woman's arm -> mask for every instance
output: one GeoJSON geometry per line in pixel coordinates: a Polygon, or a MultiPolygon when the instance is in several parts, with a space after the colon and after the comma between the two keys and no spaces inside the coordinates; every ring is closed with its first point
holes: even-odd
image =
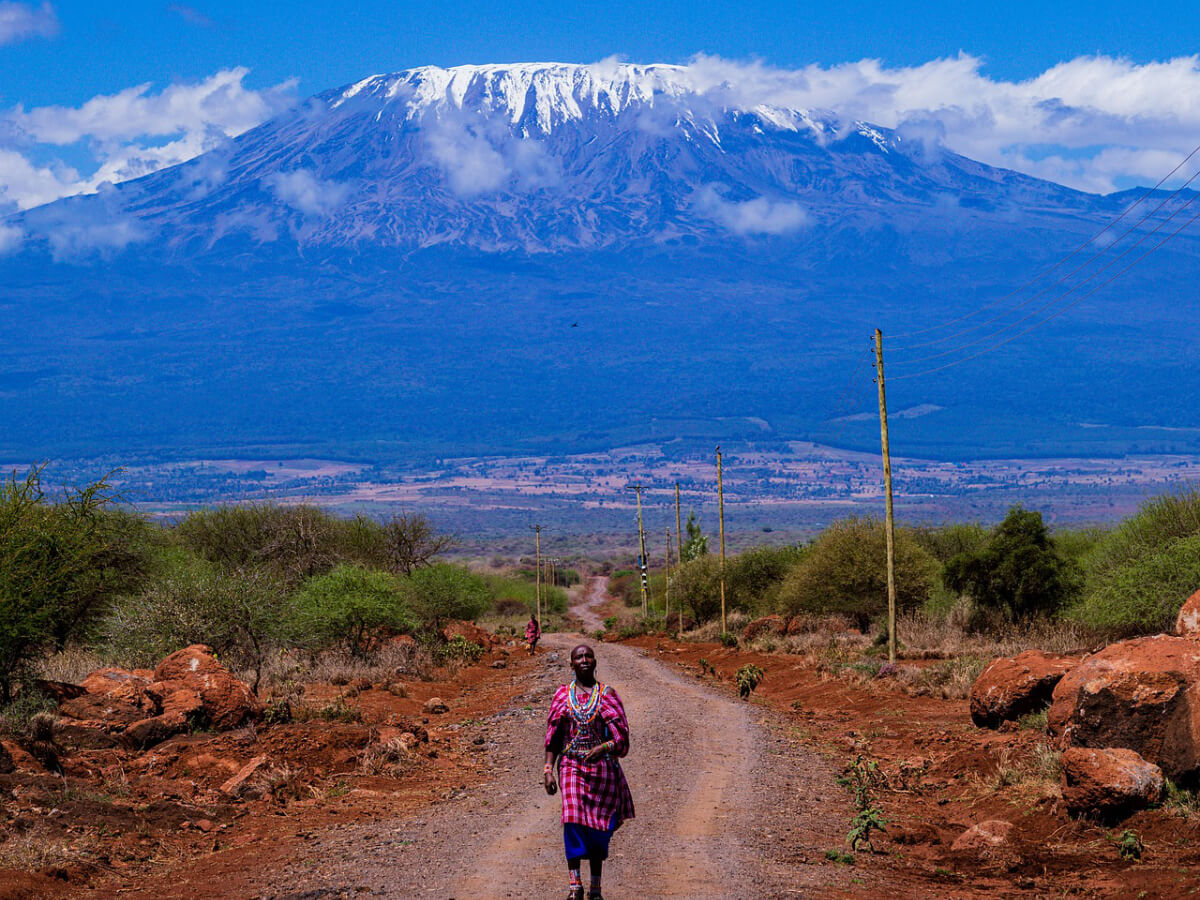
{"type": "Polygon", "coordinates": [[[558,754],[555,748],[550,748],[546,750],[543,777],[544,787],[548,795],[553,795],[557,792],[558,788],[557,778],[555,770],[558,754]]]}

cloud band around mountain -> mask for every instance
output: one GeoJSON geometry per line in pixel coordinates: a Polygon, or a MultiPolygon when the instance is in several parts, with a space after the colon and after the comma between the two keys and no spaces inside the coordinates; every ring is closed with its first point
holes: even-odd
{"type": "MultiPolygon", "coordinates": [[[[934,154],[944,147],[977,160],[1098,193],[1155,182],[1195,146],[1200,128],[1200,58],[1193,56],[1143,64],[1107,57],[1082,57],[1063,62],[1030,79],[1012,82],[987,76],[983,60],[966,54],[908,67],[889,67],[876,60],[790,69],[698,55],[678,75],[707,104],[748,108],[767,106],[834,111],[845,121],[860,120],[889,127],[934,154]]],[[[0,113],[0,213],[24,209],[186,161],[269,119],[295,102],[294,80],[259,90],[246,87],[246,68],[229,68],[197,82],[173,84],[156,91],[145,83],[76,106],[15,107],[0,113]],[[93,165],[68,165],[62,147],[87,148],[93,165]]],[[[445,120],[428,133],[431,152],[453,191],[467,197],[515,182],[528,188],[555,181],[556,172],[533,141],[500,141],[488,133],[486,122],[445,120]]],[[[751,233],[760,224],[770,229],[799,227],[798,212],[771,201],[728,209],[729,200],[717,194],[702,200],[715,218],[725,217],[751,233]]],[[[0,42],[49,32],[58,25],[51,6],[0,2],[0,42]]]]}

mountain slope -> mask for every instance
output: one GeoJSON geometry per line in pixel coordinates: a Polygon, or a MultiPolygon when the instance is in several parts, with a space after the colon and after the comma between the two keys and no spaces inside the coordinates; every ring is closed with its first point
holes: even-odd
{"type": "MultiPolygon", "coordinates": [[[[850,413],[871,408],[870,372],[860,352],[872,327],[906,332],[1001,297],[1098,232],[1130,199],[1094,196],[982,164],[834,112],[741,104],[731,86],[698,87],[688,69],[668,66],[528,64],[409,70],[329,91],[186,164],[8,219],[26,235],[22,251],[0,262],[9,289],[0,306],[22,328],[0,345],[0,390],[13,416],[2,448],[9,454],[127,451],[188,454],[219,446],[300,446],[386,457],[391,453],[511,450],[680,436],[706,440],[738,428],[759,439],[833,438],[866,447],[876,439],[868,422],[830,423],[841,387],[850,380],[850,413]]],[[[896,381],[897,409],[926,403],[938,410],[897,424],[898,437],[911,451],[947,455],[1200,447],[1194,432],[1137,430],[1142,426],[1191,427],[1194,389],[1172,384],[1171,366],[1184,363],[1196,313],[1178,302],[1179,285],[1200,274],[1194,239],[1185,234],[1095,299],[1004,351],[930,380],[896,381]]],[[[888,370],[907,375],[927,353],[900,354],[888,370]]]]}

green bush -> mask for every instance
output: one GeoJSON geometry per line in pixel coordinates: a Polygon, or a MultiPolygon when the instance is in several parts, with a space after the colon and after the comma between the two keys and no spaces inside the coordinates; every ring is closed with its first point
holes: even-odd
{"type": "Polygon", "coordinates": [[[806,549],[794,545],[778,547],[760,547],[749,550],[728,559],[726,569],[727,605],[731,608],[763,614],[773,612],[777,606],[777,594],[779,586],[791,568],[803,558],[806,549]]]}
{"type": "Polygon", "coordinates": [[[1200,586],[1200,535],[1175,540],[1156,552],[1149,553],[1105,573],[1089,590],[1081,604],[1072,611],[1072,616],[1090,627],[1118,636],[1129,636],[1170,631],[1183,601],[1200,586]]]}
{"type": "Polygon", "coordinates": [[[1053,614],[1078,593],[1081,583],[1081,573],[1078,567],[1059,552],[1044,523],[1040,512],[1025,510],[1019,505],[1011,508],[1006,517],[989,535],[984,547],[957,555],[946,564],[943,575],[946,585],[956,591],[969,595],[982,610],[998,613],[1010,621],[1024,621],[1036,615],[1053,614]]]}
{"type": "Polygon", "coordinates": [[[0,701],[8,703],[29,662],[51,647],[60,647],[86,629],[118,592],[136,588],[144,577],[150,559],[148,526],[139,517],[113,510],[114,495],[104,479],[79,490],[68,490],[60,503],[49,503],[42,489],[40,466],[19,480],[15,472],[0,487],[0,701]]]}
{"type": "Polygon", "coordinates": [[[1084,598],[1070,614],[1089,626],[1121,636],[1154,633],[1170,629],[1183,601],[1200,586],[1200,490],[1154,498],[1143,505],[1136,514],[1102,537],[1082,559],[1086,576],[1084,598]]]}
{"type": "Polygon", "coordinates": [[[405,579],[408,589],[410,608],[420,619],[436,628],[444,621],[450,619],[474,620],[490,608],[493,596],[486,580],[461,566],[442,563],[416,569],[405,579]]]}
{"type": "MultiPolygon", "coordinates": [[[[521,577],[500,575],[491,575],[483,577],[491,595],[493,608],[501,614],[511,614],[513,605],[520,604],[522,612],[532,614],[536,607],[536,583],[521,577]]],[[[563,589],[542,584],[542,605],[543,617],[548,613],[565,613],[567,606],[567,595],[563,589]]]]}
{"type": "Polygon", "coordinates": [[[698,624],[707,621],[720,614],[720,560],[709,553],[686,562],[678,568],[676,575],[672,580],[672,604],[682,603],[691,613],[698,624]]]}
{"type": "Polygon", "coordinates": [[[273,573],[263,570],[223,572],[204,560],[184,556],[140,593],[124,597],[112,606],[101,625],[104,654],[129,667],[151,667],[168,654],[193,643],[209,644],[223,661],[233,667],[253,670],[255,691],[258,687],[263,664],[272,651],[289,641],[295,628],[295,609],[284,583],[273,573]]]}
{"type": "Polygon", "coordinates": [[[988,537],[988,531],[984,526],[974,523],[954,523],[935,527],[922,527],[914,529],[912,533],[917,542],[939,562],[944,565],[959,554],[976,552],[984,546],[988,537]]]}
{"type": "MultiPolygon", "coordinates": [[[[839,613],[852,617],[863,630],[872,618],[887,610],[886,544],[883,524],[877,520],[853,517],[834,523],[822,533],[788,574],[779,588],[779,606],[783,613],[839,613]]],[[[918,542],[911,529],[897,527],[895,537],[895,565],[898,609],[911,609],[925,602],[936,582],[938,567],[936,561],[918,542]]]]}
{"type": "Polygon", "coordinates": [[[388,573],[368,570],[357,566],[341,565],[330,572],[308,580],[295,596],[298,643],[315,650],[343,646],[355,656],[364,657],[381,631],[406,632],[413,630],[416,623],[406,601],[409,594],[402,580],[388,573]]]}

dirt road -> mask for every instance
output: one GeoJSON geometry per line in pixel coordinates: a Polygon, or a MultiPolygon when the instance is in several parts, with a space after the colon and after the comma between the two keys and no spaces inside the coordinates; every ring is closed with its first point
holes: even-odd
{"type": "MultiPolygon", "coordinates": [[[[784,898],[838,896],[865,890],[863,869],[852,873],[824,862],[824,849],[841,846],[850,811],[831,766],[819,755],[787,738],[760,707],[717,692],[658,657],[627,646],[598,645],[598,676],[622,695],[631,723],[633,748],[624,766],[637,806],[637,818],[619,829],[604,877],[607,898],[784,898]]],[[[455,898],[461,900],[566,896],[558,797],[548,797],[540,787],[544,714],[554,689],[569,677],[566,659],[580,635],[553,634],[545,636],[543,662],[516,706],[499,712],[481,725],[495,779],[483,788],[459,794],[430,810],[422,819],[378,822],[312,836],[309,853],[284,872],[264,873],[261,897],[312,898],[354,896],[455,898]]],[[[603,579],[593,580],[575,611],[589,628],[599,625],[594,607],[604,599],[603,579]]]]}

